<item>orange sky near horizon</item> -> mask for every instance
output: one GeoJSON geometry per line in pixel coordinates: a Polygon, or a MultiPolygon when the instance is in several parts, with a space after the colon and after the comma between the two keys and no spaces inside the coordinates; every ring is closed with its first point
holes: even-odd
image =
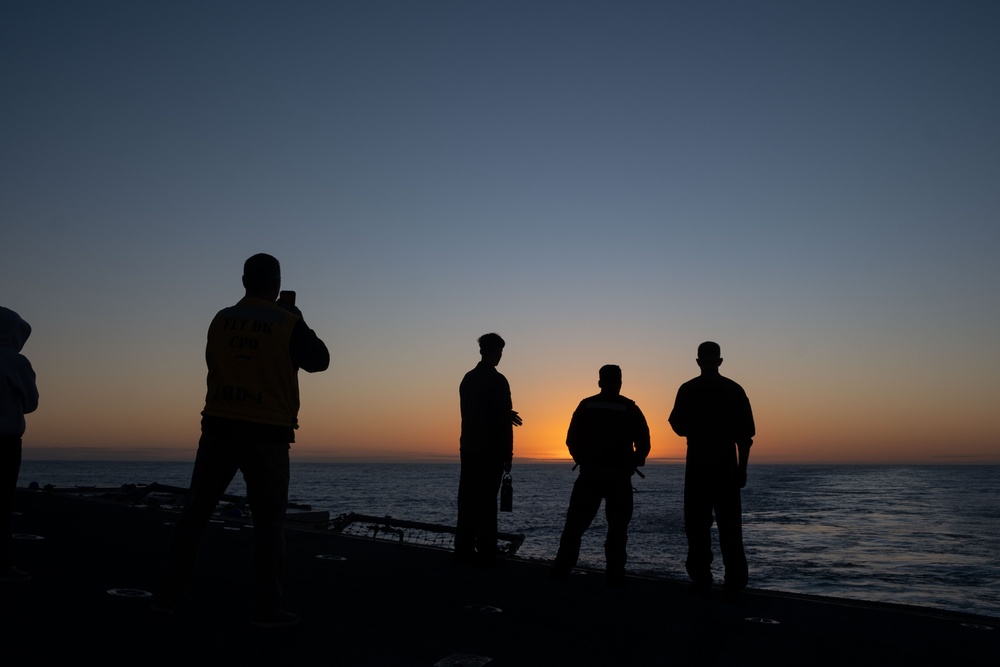
{"type": "MultiPolygon", "coordinates": [[[[733,376],[743,383],[753,404],[758,432],[751,461],[758,463],[1000,463],[1000,449],[990,435],[1000,431],[1000,417],[985,418],[987,405],[939,404],[934,411],[923,402],[911,406],[905,401],[873,400],[877,394],[853,396],[842,388],[812,389],[808,392],[786,392],[780,387],[782,376],[753,376],[746,364],[733,363],[733,376]]],[[[399,370],[395,363],[362,371],[363,360],[335,362],[329,373],[300,376],[302,407],[293,458],[299,460],[456,460],[460,425],[457,387],[465,368],[451,359],[449,372],[423,382],[416,392],[391,380],[399,370]]],[[[24,458],[91,458],[114,459],[193,459],[198,437],[204,371],[198,358],[168,372],[174,374],[148,390],[135,386],[134,375],[108,376],[102,386],[122,398],[111,407],[81,379],[70,378],[53,386],[43,383],[40,409],[28,417],[28,431],[24,440],[24,458]]],[[[569,460],[564,435],[578,400],[597,392],[595,363],[591,371],[564,365],[557,358],[541,372],[528,368],[536,359],[520,360],[512,350],[499,366],[511,382],[514,405],[526,423],[514,431],[516,459],[569,460]]],[[[636,401],[648,419],[652,440],[651,461],[683,461],[686,443],[670,430],[667,419],[677,385],[686,379],[678,361],[673,382],[661,381],[656,372],[633,372],[625,363],[623,393],[636,401]]]]}

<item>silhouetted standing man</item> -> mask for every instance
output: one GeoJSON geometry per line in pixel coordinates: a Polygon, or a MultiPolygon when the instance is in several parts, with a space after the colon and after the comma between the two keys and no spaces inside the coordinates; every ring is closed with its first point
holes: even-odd
{"type": "Polygon", "coordinates": [[[497,495],[504,472],[510,472],[513,452],[513,428],[523,422],[513,409],[509,382],[496,369],[501,359],[505,343],[497,333],[488,333],[479,338],[481,361],[465,375],[460,385],[461,423],[460,453],[461,469],[457,505],[458,512],[454,554],[459,562],[489,565],[497,561],[497,495]]]}
{"type": "Polygon", "coordinates": [[[582,536],[591,523],[604,499],[608,530],[605,543],[606,569],[609,584],[624,584],[628,528],[633,512],[633,492],[631,478],[638,466],[643,466],[650,451],[650,433],[645,417],[635,402],[621,395],[622,375],[620,367],[606,364],[599,371],[600,393],[582,400],[573,415],[567,437],[567,445],[574,460],[581,469],[573,489],[558,552],[550,576],[554,579],[566,579],[578,560],[582,536]]]}
{"type": "Polygon", "coordinates": [[[280,627],[296,624],[298,615],[281,610],[281,580],[284,552],[284,521],[289,485],[289,451],[298,423],[299,395],[297,371],[318,372],[328,369],[330,358],[326,346],[305,323],[298,308],[285,299],[278,301],[281,279],[279,261],[270,255],[257,254],[245,261],[243,279],[246,295],[236,305],[219,311],[209,327],[206,352],[208,370],[206,403],[202,415],[202,429],[186,507],[176,525],[166,574],[152,605],[154,611],[170,614],[181,599],[193,573],[201,539],[213,511],[238,469],[243,473],[254,526],[257,600],[252,622],[257,627],[280,627]]]}
{"type": "Polygon", "coordinates": [[[684,493],[684,523],[688,542],[687,571],[693,582],[692,590],[706,594],[712,587],[712,559],[711,530],[714,510],[725,571],[724,594],[737,595],[748,585],[748,569],[742,537],[741,497],[740,490],[746,486],[748,458],[755,427],[750,404],[742,386],[718,373],[722,362],[720,346],[712,341],[699,345],[697,362],[702,374],[679,387],[669,421],[676,434],[687,438],[687,450],[684,493]]]}

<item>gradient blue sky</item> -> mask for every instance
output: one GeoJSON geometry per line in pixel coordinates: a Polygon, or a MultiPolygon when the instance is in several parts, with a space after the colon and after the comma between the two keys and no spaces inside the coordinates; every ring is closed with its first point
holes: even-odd
{"type": "Polygon", "coordinates": [[[564,431],[578,399],[595,392],[598,366],[617,362],[624,370],[623,392],[643,407],[653,430],[653,456],[677,461],[685,447],[665,422],[678,384],[696,373],[695,347],[707,338],[723,345],[724,371],[747,388],[758,422],[756,461],[861,461],[1000,462],[1000,38],[1000,3],[964,2],[42,2],[0,5],[0,212],[3,228],[0,303],[19,311],[36,329],[25,350],[39,375],[42,406],[29,420],[25,456],[186,457],[194,451],[204,390],[203,336],[215,311],[239,299],[242,261],[257,251],[276,255],[310,325],[328,342],[334,359],[330,372],[301,378],[303,404],[296,457],[454,457],[457,452],[459,379],[477,360],[477,335],[494,329],[509,341],[502,365],[525,423],[515,434],[518,456],[565,456],[564,431]]]}

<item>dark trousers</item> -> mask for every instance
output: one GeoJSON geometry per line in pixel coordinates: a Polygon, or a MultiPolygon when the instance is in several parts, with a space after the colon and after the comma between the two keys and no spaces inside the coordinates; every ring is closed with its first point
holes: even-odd
{"type": "Polygon", "coordinates": [[[554,565],[557,570],[567,572],[575,566],[580,552],[582,536],[592,522],[604,500],[608,529],[605,545],[606,566],[608,574],[624,575],[627,556],[628,527],[633,513],[633,493],[630,472],[616,471],[612,473],[602,471],[595,473],[582,469],[574,485],[564,528],[554,565]]]}
{"type": "Polygon", "coordinates": [[[461,467],[457,505],[457,521],[455,541],[455,556],[460,560],[491,560],[496,558],[498,525],[497,516],[497,496],[503,476],[503,464],[495,459],[485,459],[462,452],[461,457],[461,467]]]}
{"type": "Polygon", "coordinates": [[[12,539],[12,501],[17,482],[22,455],[22,442],[19,436],[0,436],[0,532],[0,572],[5,571],[11,567],[10,554],[12,539]]]}
{"type": "Polygon", "coordinates": [[[748,581],[748,569],[742,535],[741,498],[735,466],[731,469],[693,468],[689,463],[685,473],[684,500],[684,522],[688,545],[686,569],[694,583],[711,585],[712,581],[711,564],[713,560],[711,528],[714,520],[717,524],[721,551],[725,570],[725,586],[729,589],[739,590],[745,587],[748,581]]]}
{"type": "Polygon", "coordinates": [[[176,525],[167,568],[158,596],[165,604],[174,605],[183,597],[194,571],[198,552],[207,525],[217,504],[238,470],[242,471],[253,519],[255,550],[254,556],[258,614],[270,614],[280,609],[281,579],[285,546],[283,524],[288,495],[289,475],[289,444],[284,442],[258,443],[202,435],[191,480],[191,490],[184,510],[176,525]]]}

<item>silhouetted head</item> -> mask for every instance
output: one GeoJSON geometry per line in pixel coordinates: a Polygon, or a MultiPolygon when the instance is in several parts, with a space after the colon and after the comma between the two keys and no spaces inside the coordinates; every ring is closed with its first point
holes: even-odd
{"type": "Polygon", "coordinates": [[[480,337],[478,341],[483,361],[487,361],[495,366],[499,363],[506,342],[497,333],[487,333],[480,337]]]}
{"type": "Polygon", "coordinates": [[[599,373],[599,386],[603,393],[610,393],[619,394],[622,383],[622,372],[620,367],[616,365],[605,365],[600,368],[599,373]]]}
{"type": "Polygon", "coordinates": [[[21,318],[19,314],[12,310],[5,307],[0,307],[0,347],[12,351],[16,353],[20,353],[31,332],[31,328],[29,324],[21,318]]]}
{"type": "Polygon", "coordinates": [[[280,291],[281,279],[280,265],[277,259],[268,254],[260,253],[247,259],[244,265],[243,276],[242,280],[248,296],[254,296],[272,301],[276,300],[280,291]]]}
{"type": "Polygon", "coordinates": [[[707,341],[699,345],[697,363],[703,372],[713,372],[717,371],[723,360],[721,356],[721,349],[718,343],[707,341]]]}

